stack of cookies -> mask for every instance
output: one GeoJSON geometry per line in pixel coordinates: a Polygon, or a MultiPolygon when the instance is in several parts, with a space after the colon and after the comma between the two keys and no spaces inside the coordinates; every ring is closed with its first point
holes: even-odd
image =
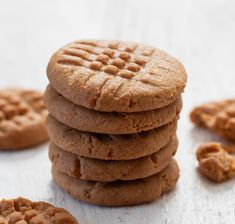
{"type": "Polygon", "coordinates": [[[176,134],[177,121],[182,107],[181,93],[183,92],[186,82],[186,73],[181,63],[164,52],[149,46],[130,42],[82,40],[67,45],[59,50],[52,56],[47,69],[47,73],[50,83],[46,90],[44,98],[45,104],[50,113],[46,123],[49,136],[51,140],[49,155],[52,162],[52,174],[56,183],[76,199],[94,204],[108,206],[119,206],[139,204],[152,201],[174,188],[179,176],[179,169],[176,161],[172,158],[176,152],[178,144],[176,134]]]}

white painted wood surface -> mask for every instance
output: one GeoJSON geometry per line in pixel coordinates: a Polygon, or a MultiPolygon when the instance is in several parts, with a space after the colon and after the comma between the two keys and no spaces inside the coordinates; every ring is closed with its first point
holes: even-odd
{"type": "Polygon", "coordinates": [[[206,132],[192,127],[188,118],[188,113],[193,106],[206,101],[234,97],[235,71],[235,0],[190,0],[174,1],[166,0],[162,1],[152,0],[68,0],[42,0],[38,1],[26,0],[0,0],[0,87],[13,86],[20,86],[37,88],[43,90],[47,83],[45,71],[49,57],[56,49],[70,41],[81,38],[97,38],[130,40],[148,43],[163,49],[180,59],[186,67],[189,76],[189,80],[184,97],[184,108],[179,125],[178,133],[180,141],[179,150],[177,156],[181,169],[181,177],[176,190],[151,204],[127,208],[105,208],[79,203],[63,192],[52,182],[50,172],[50,164],[47,154],[47,144],[27,151],[9,153],[5,152],[0,152],[0,197],[9,198],[21,195],[36,200],[44,200],[68,209],[79,219],[81,224],[113,224],[122,223],[145,224],[181,224],[196,223],[230,224],[235,222],[235,180],[220,184],[211,183],[198,173],[195,152],[199,144],[216,138],[206,132]]]}

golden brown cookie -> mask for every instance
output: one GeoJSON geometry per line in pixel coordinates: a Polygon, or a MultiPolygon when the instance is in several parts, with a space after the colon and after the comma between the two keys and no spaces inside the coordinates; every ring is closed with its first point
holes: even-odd
{"type": "Polygon", "coordinates": [[[159,172],[165,168],[169,164],[177,149],[178,143],[177,139],[174,139],[166,146],[157,152],[149,156],[133,160],[110,161],[104,160],[92,159],[85,157],[80,157],[75,154],[67,152],[55,145],[56,144],[51,143],[49,149],[49,157],[52,162],[55,169],[62,173],[72,177],[77,177],[80,179],[88,180],[105,182],[109,182],[119,180],[133,180],[147,177],[155,174],[159,172]]]}
{"type": "Polygon", "coordinates": [[[168,144],[175,135],[176,129],[176,120],[159,128],[144,132],[134,134],[124,135],[115,135],[99,134],[84,132],[82,132],[65,125],[58,121],[49,114],[46,123],[48,133],[50,138],[56,145],[65,150],[81,156],[105,160],[127,160],[134,159],[146,156],[152,154],[168,144]]]}
{"type": "Polygon", "coordinates": [[[0,149],[14,150],[33,146],[48,140],[48,136],[44,125],[47,112],[44,106],[42,98],[42,94],[37,91],[33,90],[15,89],[7,89],[5,90],[0,90],[0,149]]]}
{"type": "Polygon", "coordinates": [[[75,218],[66,210],[61,208],[57,208],[50,204],[45,202],[33,202],[27,199],[19,197],[15,199],[4,199],[0,201],[0,224],[78,224],[75,218]]]}
{"type": "Polygon", "coordinates": [[[105,206],[124,206],[140,204],[147,203],[157,199],[163,194],[173,189],[179,177],[179,168],[176,161],[173,159],[169,165],[165,169],[159,173],[149,177],[142,179],[135,180],[131,181],[127,181],[103,182],[98,182],[81,180],[77,178],[70,177],[66,175],[59,172],[54,168],[52,170],[53,177],[56,183],[63,189],[75,198],[79,200],[87,202],[93,204],[105,206]]]}
{"type": "Polygon", "coordinates": [[[206,176],[212,180],[217,182],[221,182],[230,179],[230,178],[235,176],[235,157],[228,154],[224,148],[223,149],[222,145],[216,142],[212,142],[201,145],[197,151],[197,158],[199,162],[199,170],[206,176]]]}
{"type": "Polygon", "coordinates": [[[109,112],[133,112],[146,111],[164,107],[176,100],[183,91],[186,83],[187,76],[184,68],[180,62],[166,53],[158,49],[146,45],[130,42],[114,41],[92,40],[81,40],[69,44],[57,51],[51,58],[47,68],[47,75],[52,86],[67,99],[74,103],[90,109],[109,112]]]}
{"type": "Polygon", "coordinates": [[[235,141],[235,100],[231,99],[232,100],[227,100],[219,102],[215,102],[204,104],[193,109],[190,115],[191,121],[197,125],[198,126],[207,128],[211,130],[221,136],[229,140],[235,141]]]}
{"type": "Polygon", "coordinates": [[[94,110],[90,110],[72,103],[59,94],[49,85],[45,93],[44,97],[44,101],[47,108],[50,112],[56,119],[69,126],[82,131],[93,132],[97,133],[118,134],[129,134],[144,131],[150,130],[164,125],[176,119],[181,111],[182,105],[182,99],[180,98],[167,107],[155,110],[143,112],[133,113],[113,113],[99,112],[94,110]]]}

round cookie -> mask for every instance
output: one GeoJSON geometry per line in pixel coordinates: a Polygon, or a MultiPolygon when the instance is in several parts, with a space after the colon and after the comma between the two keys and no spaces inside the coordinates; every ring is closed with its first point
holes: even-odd
{"type": "Polygon", "coordinates": [[[147,177],[155,174],[159,172],[165,168],[169,164],[177,149],[178,143],[177,139],[174,139],[166,146],[157,152],[149,156],[133,160],[110,161],[104,160],[92,159],[85,157],[80,157],[75,154],[67,152],[63,150],[51,142],[49,149],[49,157],[53,164],[56,170],[62,173],[72,177],[77,177],[80,179],[88,180],[105,182],[109,182],[119,180],[133,180],[147,177]]]}
{"type": "Polygon", "coordinates": [[[146,156],[152,154],[168,144],[175,135],[177,123],[175,120],[159,128],[150,130],[150,131],[133,134],[125,135],[113,135],[90,133],[86,132],[82,132],[65,125],[58,121],[49,114],[46,121],[46,125],[49,136],[52,142],[53,142],[58,146],[66,151],[71,152],[80,156],[105,160],[128,160],[135,159],[146,156]]]}
{"type": "Polygon", "coordinates": [[[87,202],[93,204],[105,206],[124,206],[141,204],[150,202],[157,199],[163,194],[173,189],[179,177],[179,168],[176,161],[173,159],[169,165],[165,169],[159,173],[149,177],[142,179],[135,180],[131,181],[127,181],[103,182],[98,182],[81,180],[77,178],[70,177],[59,172],[54,168],[52,170],[53,177],[56,183],[63,189],[75,198],[79,200],[87,202]]]}
{"type": "Polygon", "coordinates": [[[160,50],[147,45],[131,42],[115,41],[93,40],[81,40],[69,44],[58,50],[51,58],[47,68],[47,73],[49,81],[56,90],[66,98],[72,102],[90,109],[109,112],[133,112],[146,111],[164,107],[174,101],[183,91],[186,84],[187,76],[183,65],[177,60],[166,53],[160,50]]]}
{"type": "Polygon", "coordinates": [[[45,127],[45,119],[47,115],[47,112],[43,103],[42,94],[37,91],[33,90],[15,89],[6,89],[4,90],[0,90],[0,150],[13,150],[30,147],[38,144],[48,140],[48,136],[45,127]]]}
{"type": "Polygon", "coordinates": [[[165,107],[160,109],[143,112],[133,113],[109,113],[86,109],[86,108],[76,105],[67,100],[61,95],[58,93],[49,85],[46,90],[44,97],[44,101],[47,108],[50,112],[56,119],[69,126],[82,131],[111,134],[127,134],[136,133],[153,129],[164,125],[168,123],[177,118],[181,110],[182,106],[182,99],[180,98],[171,104],[165,107]]]}
{"type": "Polygon", "coordinates": [[[45,202],[33,202],[27,199],[20,197],[15,199],[4,199],[0,201],[0,223],[3,224],[40,224],[78,224],[77,220],[67,211],[61,208],[57,208],[50,204],[45,202]]]}

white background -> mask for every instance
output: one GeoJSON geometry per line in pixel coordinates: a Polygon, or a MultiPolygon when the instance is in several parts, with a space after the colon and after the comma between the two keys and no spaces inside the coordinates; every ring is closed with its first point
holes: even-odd
{"type": "Polygon", "coordinates": [[[235,179],[222,184],[212,183],[200,175],[197,170],[197,162],[195,158],[195,152],[199,144],[216,138],[205,131],[194,128],[189,122],[188,115],[193,106],[208,101],[234,97],[235,73],[235,0],[187,0],[183,1],[131,0],[42,0],[38,1],[28,0],[0,0],[0,87],[17,86],[36,88],[43,90],[48,83],[45,72],[47,63],[52,53],[57,49],[67,43],[80,38],[122,39],[147,43],[165,50],[180,59],[186,67],[189,78],[184,97],[184,109],[182,113],[178,132],[180,144],[177,156],[181,169],[181,177],[176,189],[152,204],[127,208],[105,208],[79,203],[63,192],[52,182],[50,172],[50,165],[47,153],[47,144],[31,150],[11,153],[0,152],[0,197],[11,198],[18,196],[23,196],[36,200],[45,200],[62,207],[66,208],[78,218],[81,224],[109,224],[124,223],[143,224],[164,223],[169,224],[208,223],[229,224],[235,222],[235,179]]]}

